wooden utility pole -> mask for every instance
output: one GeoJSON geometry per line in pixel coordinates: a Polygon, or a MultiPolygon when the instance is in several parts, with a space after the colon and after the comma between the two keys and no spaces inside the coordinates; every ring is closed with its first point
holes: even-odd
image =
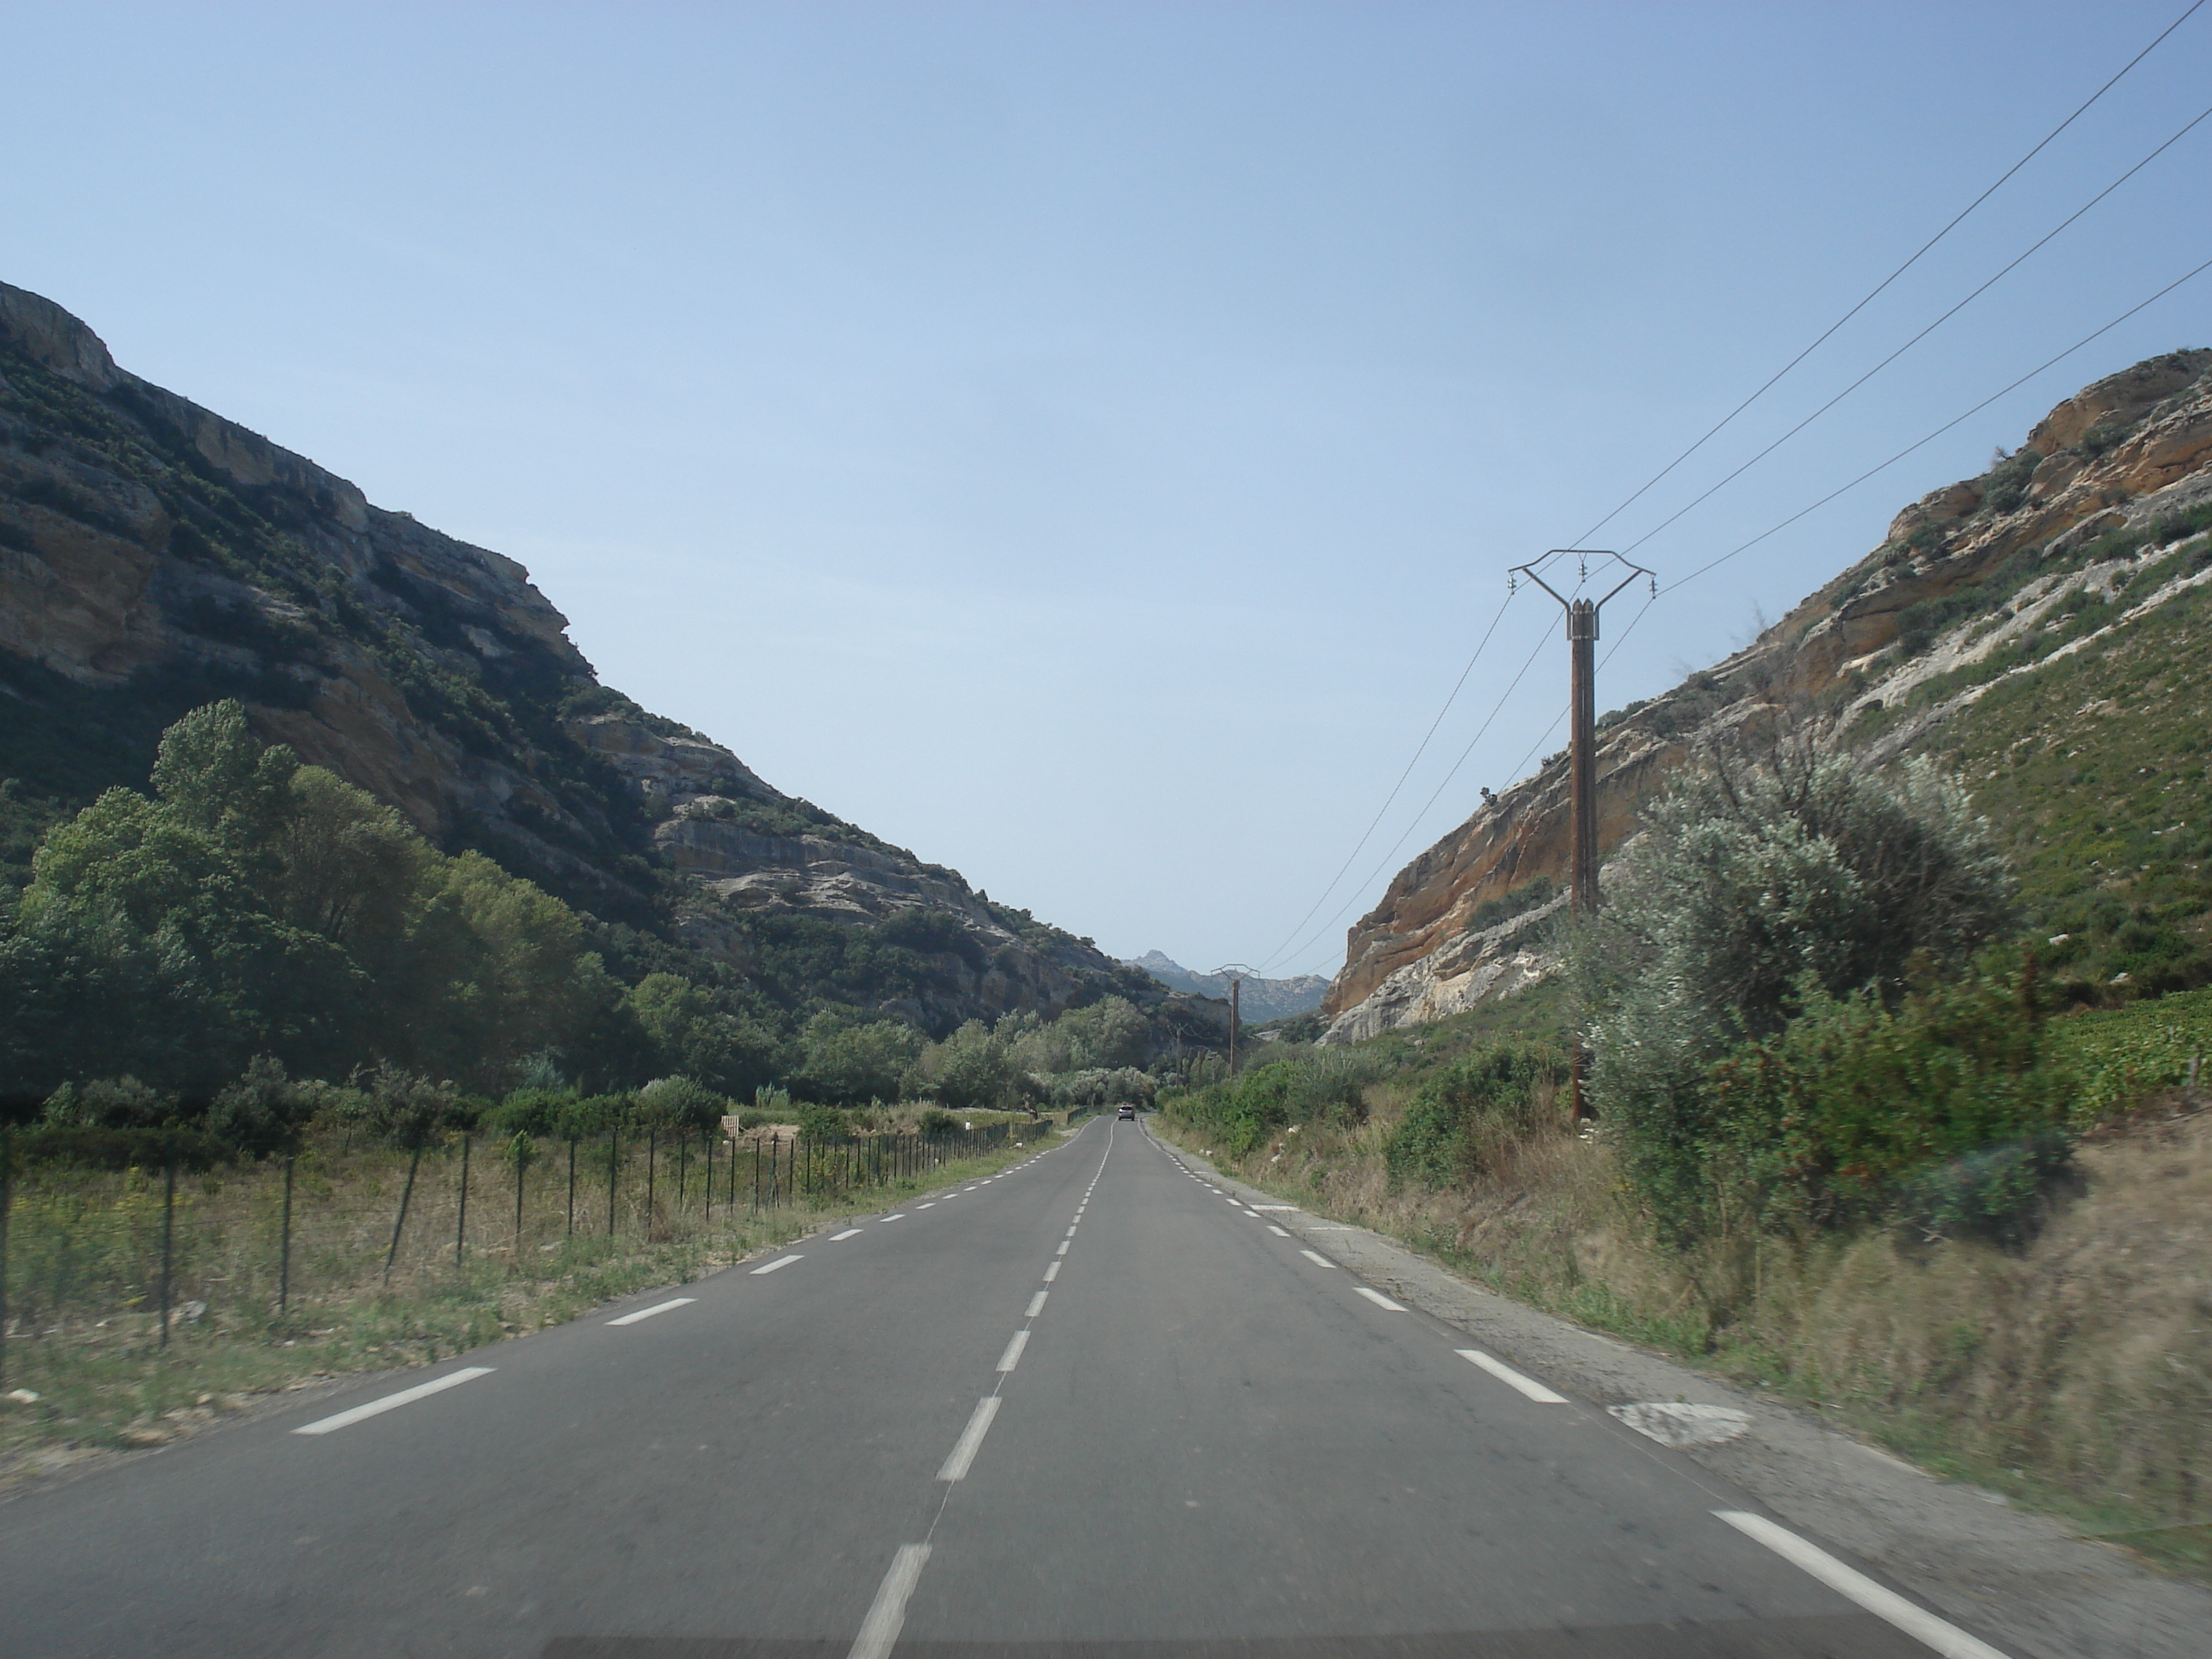
{"type": "MultiPolygon", "coordinates": [[[[1640,575],[1656,583],[1654,574],[1607,550],[1553,550],[1541,560],[1515,568],[1515,575],[1524,574],[1562,605],[1571,657],[1570,723],[1571,904],[1577,916],[1585,919],[1595,916],[1600,902],[1600,865],[1595,776],[1595,650],[1602,606],[1640,575]],[[1624,570],[1620,580],[1600,599],[1561,594],[1540,574],[1540,565],[1563,555],[1578,559],[1577,591],[1589,580],[1591,560],[1609,560],[1624,570]]],[[[1577,1039],[1571,1053],[1572,1114],[1577,1124],[1592,1115],[1583,1101],[1584,1045],[1577,1039]]]]}
{"type": "Polygon", "coordinates": [[[1229,1074],[1232,1079],[1237,1073],[1238,1060],[1238,1046],[1241,1026],[1241,983],[1243,977],[1258,977],[1254,969],[1243,963],[1233,963],[1217,968],[1210,977],[1228,977],[1230,990],[1230,1011],[1228,1055],[1229,1074]]]}

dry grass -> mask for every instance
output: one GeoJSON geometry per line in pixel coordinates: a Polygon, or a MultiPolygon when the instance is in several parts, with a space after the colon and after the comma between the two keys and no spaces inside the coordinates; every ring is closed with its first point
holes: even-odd
{"type": "Polygon", "coordinates": [[[617,1158],[611,1230],[606,1143],[580,1148],[574,1231],[570,1231],[566,1147],[556,1145],[526,1174],[518,1231],[514,1168],[477,1149],[471,1161],[466,1237],[460,1251],[460,1160],[449,1150],[423,1158],[389,1281],[383,1272],[410,1162],[404,1152],[349,1148],[333,1134],[300,1158],[295,1177],[289,1293],[279,1307],[283,1169],[273,1164],[179,1176],[172,1228],[170,1317],[166,1346],[159,1312],[164,1182],[161,1171],[46,1171],[17,1184],[8,1233],[8,1320],[0,1400],[0,1486],[100,1450],[158,1444],[263,1395],[343,1373],[428,1364],[502,1337],[563,1322],[613,1296],[690,1279],[904,1193],[984,1174],[1026,1155],[1018,1146],[934,1168],[915,1179],[754,1205],[749,1157],[730,1206],[727,1160],[718,1152],[715,1207],[708,1214],[700,1158],[659,1158],[648,1188],[641,1143],[617,1158]]]}
{"type": "Polygon", "coordinates": [[[1601,1139],[1548,1134],[1492,1148],[1484,1172],[1466,1188],[1440,1192],[1393,1184],[1381,1152],[1405,1104],[1403,1091],[1376,1085],[1364,1125],[1281,1133],[1235,1168],[1255,1183],[1413,1243],[1475,1280],[1550,1311],[1670,1350],[1733,1377],[1814,1404],[1940,1472],[1992,1486],[2194,1571],[2212,1565],[2212,1109],[2172,1095],[2097,1136],[2081,1152],[2081,1185],[2024,1251],[1876,1233],[1790,1242],[1757,1235],[1719,1240],[1685,1256],[1654,1246],[1601,1139]]]}

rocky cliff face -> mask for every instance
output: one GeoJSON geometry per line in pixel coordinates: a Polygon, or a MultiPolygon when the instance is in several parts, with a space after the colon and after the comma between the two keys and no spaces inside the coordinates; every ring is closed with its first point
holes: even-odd
{"type": "MultiPolygon", "coordinates": [[[[1601,721],[1597,768],[1601,844],[1610,850],[1633,832],[1638,803],[1703,744],[1747,745],[1786,720],[1825,743],[1863,749],[1874,764],[1924,744],[2008,675],[2035,675],[2073,651],[2103,649],[2122,630],[2212,580],[2212,570],[2176,568],[2146,592],[2129,586],[2165,550],[2143,539],[2148,530],[2212,500],[2212,350],[2185,350],[2148,361],[2092,385],[2052,410],[2018,451],[1984,475],[1931,493],[1899,513],[1883,542],[1740,652],[1660,697],[1601,721]],[[2023,647],[2127,588],[2131,603],[2107,626],[2045,651],[2023,647]]],[[[1549,961],[1531,942],[1567,878],[1570,831],[1564,754],[1496,797],[1400,872],[1376,907],[1348,931],[1346,960],[1324,1003],[1336,1042],[1440,1018],[1535,983],[1549,961]]]]}
{"type": "Polygon", "coordinates": [[[566,635],[567,622],[514,562],[372,505],[349,481],[119,368],[89,328],[49,301],[0,283],[0,745],[1,796],[61,811],[112,783],[143,784],[159,729],[185,708],[222,695],[245,700],[258,731],[397,806],[430,839],[449,848],[471,845],[603,919],[634,924],[742,971],[753,962],[764,920],[797,918],[895,934],[934,965],[927,983],[885,995],[881,1006],[934,1027],[1019,1009],[1056,1011],[1110,990],[1146,997],[1146,982],[1079,939],[975,895],[957,872],[928,864],[767,784],[727,750],[604,688],[566,635]]]}

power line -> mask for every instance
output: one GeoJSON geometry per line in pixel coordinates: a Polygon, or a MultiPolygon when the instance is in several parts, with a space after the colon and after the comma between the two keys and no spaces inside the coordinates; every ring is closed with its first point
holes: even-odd
{"type": "Polygon", "coordinates": [[[1802,509],[1661,589],[1662,594],[1668,593],[1743,553],[1940,437],[2200,275],[2212,268],[2212,259],[2208,259],[1979,403],[1802,509]]]}
{"type": "Polygon", "coordinates": [[[1433,721],[1380,808],[1329,883],[1326,884],[1313,905],[1288,933],[1274,952],[1262,960],[1262,970],[1279,959],[1291,939],[1297,938],[1335,888],[1372,836],[1440,726],[1515,597],[1510,589],[1433,721]]]}
{"type": "Polygon", "coordinates": [[[1439,798],[1502,711],[1505,704],[1534,663],[1548,638],[1548,631],[1540,631],[1534,646],[1489,714],[1445,776],[1370,874],[1355,887],[1352,895],[1316,931],[1308,936],[1292,951],[1280,954],[1275,960],[1295,957],[1316,943],[1342,917],[1373,880],[1389,866],[1396,854],[1439,798]]]}
{"type": "Polygon", "coordinates": [[[2212,106],[2208,107],[2018,256],[1826,402],[1746,461],[1622,550],[1631,552],[1654,538],[1816,421],[2032,256],[2203,121],[2212,117],[2212,106]]]}
{"type": "Polygon", "coordinates": [[[2193,0],[2185,10],[2124,65],[2086,100],[1865,295],[1751,394],[1627,497],[1575,539],[1579,543],[1587,541],[1721,432],[1921,259],[1923,256],[2073,124],[2206,2],[2193,0]]]}
{"type": "MultiPolygon", "coordinates": [[[[1662,588],[1641,606],[1610,646],[1603,660],[1608,662],[1658,599],[1744,552],[1900,461],[2007,396],[2211,268],[2212,259],[2208,259],[1966,410],[1770,528],[1662,588]]],[[[1557,715],[1511,770],[1516,778],[1557,729],[1561,717],[1557,715]]],[[[1421,811],[1424,816],[1442,792],[1442,786],[1421,811]]]]}

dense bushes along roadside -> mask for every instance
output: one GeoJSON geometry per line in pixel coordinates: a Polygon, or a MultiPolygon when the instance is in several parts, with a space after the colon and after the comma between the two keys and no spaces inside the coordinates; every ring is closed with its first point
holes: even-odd
{"type": "MultiPolygon", "coordinates": [[[[276,1077],[340,1079],[380,1066],[488,1095],[522,1085],[533,1065],[556,1063],[605,1092],[673,1074],[740,1099],[777,1085],[817,1104],[850,1108],[923,1095],[966,1110],[1133,1089],[1096,1076],[1142,1064],[1157,1037],[1146,1014],[1115,995],[1047,1020],[1029,1013],[964,1026],[937,1042],[903,1020],[823,1000],[824,994],[906,988],[951,920],[917,911],[823,939],[762,938],[753,976],[672,953],[635,930],[603,926],[475,853],[445,855],[360,789],[250,735],[243,707],[229,701],[192,710],[162,735],[147,793],[116,787],[46,831],[20,898],[0,897],[0,1121],[36,1115],[56,1092],[105,1081],[100,1103],[64,1100],[71,1121],[202,1122],[220,1095],[250,1107],[250,1066],[274,1067],[276,1077]]],[[[258,1132],[240,1122],[225,1138],[246,1146],[258,1132]]],[[[799,934],[830,924],[785,918],[799,934]]]]}

